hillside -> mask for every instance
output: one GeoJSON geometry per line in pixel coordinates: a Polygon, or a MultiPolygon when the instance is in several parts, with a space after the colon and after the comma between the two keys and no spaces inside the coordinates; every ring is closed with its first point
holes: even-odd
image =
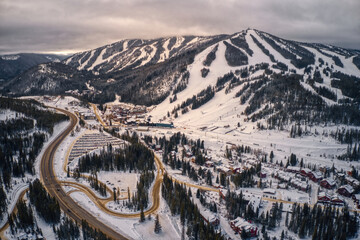
{"type": "MultiPolygon", "coordinates": [[[[283,39],[261,31],[251,29],[230,35],[222,35],[206,37],[197,37],[193,36],[162,38],[151,40],[124,40],[92,50],[76,54],[57,64],[46,64],[42,67],[34,68],[12,80],[5,88],[5,92],[17,95],[30,94],[62,93],[69,90],[91,101],[100,103],[114,100],[116,94],[121,97],[121,101],[147,105],[158,105],[153,112],[155,119],[167,118],[172,121],[177,117],[176,121],[198,121],[194,115],[203,119],[227,117],[244,113],[247,121],[255,121],[266,116],[273,116],[277,106],[287,102],[291,117],[280,122],[273,118],[270,127],[279,126],[298,119],[298,112],[311,105],[305,112],[307,117],[315,117],[320,120],[324,118],[323,111],[328,116],[333,116],[332,112],[339,112],[336,107],[324,107],[347,103],[347,107],[340,108],[346,112],[347,118],[339,116],[331,120],[344,123],[348,120],[353,124],[359,124],[354,119],[358,114],[356,107],[360,94],[360,51],[347,49],[321,44],[303,43],[283,39]],[[298,100],[296,108],[290,108],[293,100],[298,100]],[[284,88],[289,92],[285,95],[281,94],[284,88]],[[266,96],[261,95],[260,91],[266,91],[266,96]],[[284,77],[291,80],[284,82],[284,77]],[[272,95],[281,96],[276,99],[272,95]],[[189,110],[194,114],[186,114],[189,110]],[[62,84],[67,81],[72,84],[62,84]],[[50,83],[45,79],[52,79],[50,83]],[[52,71],[43,71],[44,68],[52,71]]],[[[284,113],[277,112],[277,118],[283,117],[284,113]]]]}
{"type": "Polygon", "coordinates": [[[59,62],[67,56],[61,55],[47,54],[25,53],[18,53],[20,54],[4,55],[0,55],[0,85],[2,84],[1,79],[5,82],[15,77],[24,71],[25,71],[36,65],[44,63],[53,62],[59,62]]]}

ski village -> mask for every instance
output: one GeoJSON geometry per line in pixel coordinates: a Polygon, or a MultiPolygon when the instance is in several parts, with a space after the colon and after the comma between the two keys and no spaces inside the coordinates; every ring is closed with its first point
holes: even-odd
{"type": "Polygon", "coordinates": [[[323,44],[304,43],[283,39],[255,29],[248,29],[231,35],[170,37],[147,40],[124,40],[95,49],[74,54],[59,62],[41,63],[2,84],[0,102],[0,239],[234,239],[292,240],[299,239],[359,239],[360,185],[360,112],[359,108],[360,84],[360,52],[323,44]]]}

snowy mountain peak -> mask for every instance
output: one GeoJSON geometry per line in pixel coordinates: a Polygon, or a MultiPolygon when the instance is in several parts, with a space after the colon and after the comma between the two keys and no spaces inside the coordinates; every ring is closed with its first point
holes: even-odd
{"type": "Polygon", "coordinates": [[[310,97],[313,104],[309,108],[320,112],[319,106],[339,106],[343,104],[358,104],[360,93],[360,51],[345,49],[325,44],[305,43],[284,39],[256,29],[247,29],[230,35],[202,36],[179,36],[151,39],[126,39],[91,50],[75,54],[58,64],[52,64],[50,68],[34,69],[21,75],[4,88],[5,92],[24,94],[24,88],[27,94],[60,93],[67,91],[75,91],[74,86],[81,86],[79,94],[93,102],[104,102],[113,101],[116,95],[120,96],[122,101],[145,105],[157,105],[153,113],[154,118],[172,121],[196,121],[190,111],[202,119],[206,116],[215,120],[223,119],[224,114],[229,117],[244,115],[247,121],[258,121],[270,118],[276,113],[273,107],[283,105],[291,99],[298,101],[299,107],[295,112],[305,108],[308,103],[302,96],[310,97]],[[44,86],[44,79],[57,79],[44,86]],[[85,83],[90,84],[93,88],[90,92],[85,83]],[[278,89],[288,90],[288,96],[278,89]],[[73,79],[77,79],[77,84],[70,84],[73,79]],[[57,84],[61,79],[65,84],[57,84]]]}

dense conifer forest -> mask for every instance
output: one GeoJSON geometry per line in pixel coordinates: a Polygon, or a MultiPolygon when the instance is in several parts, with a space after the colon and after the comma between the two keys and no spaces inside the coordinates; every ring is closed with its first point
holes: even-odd
{"type": "MultiPolygon", "coordinates": [[[[0,173],[1,177],[0,186],[0,218],[4,218],[4,214],[7,210],[6,192],[12,188],[12,178],[24,178],[26,173],[31,174],[35,174],[34,163],[45,142],[52,134],[55,125],[68,119],[67,115],[60,114],[49,110],[44,106],[34,100],[26,100],[0,97],[0,111],[3,113],[11,113],[13,116],[0,121],[0,173]]],[[[24,210],[26,206],[21,205],[24,210]]],[[[20,219],[24,219],[22,215],[20,219]]]]}

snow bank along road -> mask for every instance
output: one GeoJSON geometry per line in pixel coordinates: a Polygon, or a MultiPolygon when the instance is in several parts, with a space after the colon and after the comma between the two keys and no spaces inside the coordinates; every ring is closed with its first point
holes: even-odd
{"type": "Polygon", "coordinates": [[[66,193],[61,187],[57,179],[53,168],[53,164],[54,156],[58,147],[61,143],[73,129],[77,123],[77,119],[75,115],[65,110],[56,108],[59,111],[69,116],[71,121],[68,127],[58,136],[53,140],[45,151],[43,155],[41,160],[40,169],[41,179],[45,187],[50,195],[56,198],[59,203],[62,210],[73,219],[79,223],[83,220],[86,220],[89,224],[91,226],[101,231],[109,237],[113,239],[127,239],[127,238],[106,225],[80,206],[69,196],[66,193]]]}

